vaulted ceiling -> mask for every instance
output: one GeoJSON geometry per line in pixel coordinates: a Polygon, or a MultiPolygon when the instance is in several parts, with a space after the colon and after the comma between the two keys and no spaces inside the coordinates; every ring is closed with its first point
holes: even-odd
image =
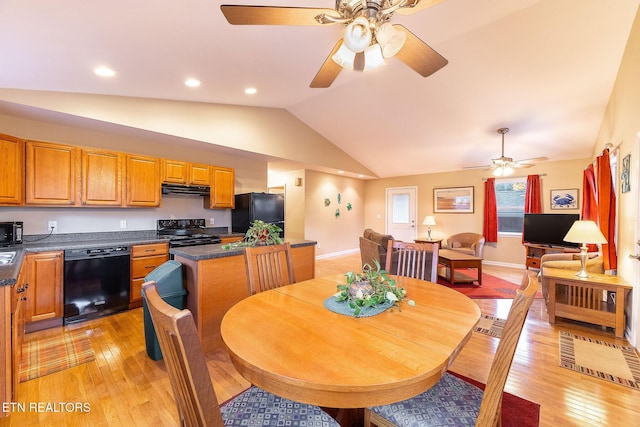
{"type": "MultiPolygon", "coordinates": [[[[343,70],[329,89],[312,89],[308,85],[342,34],[343,26],[234,26],[226,22],[217,1],[113,0],[108,2],[28,0],[4,0],[0,1],[0,102],[4,101],[2,89],[33,91],[31,107],[36,106],[40,91],[97,95],[102,95],[156,99],[165,102],[193,102],[204,108],[213,103],[284,109],[379,177],[459,170],[463,167],[486,164],[500,155],[500,126],[512,129],[505,137],[505,154],[516,159],[546,156],[552,161],[590,157],[640,0],[446,0],[413,15],[395,15],[392,22],[404,25],[448,60],[449,64],[425,79],[394,57],[378,70],[367,72],[343,70]],[[98,78],[91,70],[101,64],[117,70],[112,79],[98,78]],[[201,80],[200,88],[185,87],[184,80],[190,77],[201,80]],[[247,86],[256,87],[257,94],[249,96],[243,92],[247,86]]],[[[242,0],[234,4],[334,8],[334,0],[242,0]]],[[[0,113],[21,116],[29,113],[16,101],[1,104],[0,113]]],[[[274,156],[286,162],[300,159],[277,152],[274,156]]],[[[40,109],[56,111],[56,107],[42,105],[40,109]]]]}

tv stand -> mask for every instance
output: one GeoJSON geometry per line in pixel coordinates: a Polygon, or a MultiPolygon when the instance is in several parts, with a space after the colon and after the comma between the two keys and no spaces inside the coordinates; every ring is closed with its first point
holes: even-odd
{"type": "Polygon", "coordinates": [[[526,269],[533,268],[540,269],[541,261],[542,256],[546,254],[553,253],[578,253],[580,249],[573,248],[549,245],[524,243],[526,251],[526,269]]]}

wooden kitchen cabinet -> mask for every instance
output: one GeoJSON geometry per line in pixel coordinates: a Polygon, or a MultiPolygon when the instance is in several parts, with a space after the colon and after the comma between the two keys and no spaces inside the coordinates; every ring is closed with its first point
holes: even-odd
{"type": "Polygon", "coordinates": [[[142,306],[141,286],[144,282],[145,277],[156,268],[168,260],[168,243],[155,244],[135,245],[131,247],[131,263],[130,261],[131,275],[130,300],[129,307],[130,309],[142,306]]]}
{"type": "Polygon", "coordinates": [[[126,155],[126,206],[137,207],[159,207],[161,195],[161,180],[160,159],[153,157],[134,155],[126,155]]]}
{"type": "Polygon", "coordinates": [[[26,292],[28,288],[28,284],[25,279],[25,272],[26,268],[23,264],[19,273],[17,281],[12,290],[12,319],[11,362],[13,401],[16,401],[17,385],[19,381],[20,364],[22,356],[22,346],[24,339],[25,328],[26,292]]]}
{"type": "Polygon", "coordinates": [[[25,254],[26,272],[25,280],[29,285],[26,292],[26,307],[25,330],[29,332],[62,325],[63,315],[63,251],[49,251],[25,254]]]}
{"type": "Polygon", "coordinates": [[[0,206],[18,206],[24,204],[24,140],[7,135],[0,134],[0,206]]]}
{"type": "Polygon", "coordinates": [[[210,185],[210,168],[208,165],[191,163],[182,161],[163,159],[162,162],[163,182],[168,183],[191,185],[210,185]]]}
{"type": "Polygon", "coordinates": [[[235,208],[234,181],[235,177],[233,168],[227,168],[216,166],[211,166],[211,185],[210,196],[204,197],[204,207],[209,209],[218,208],[235,208]]]}
{"type": "Polygon", "coordinates": [[[85,148],[81,150],[81,181],[82,185],[81,196],[81,204],[87,206],[123,206],[123,187],[122,183],[123,179],[124,160],[125,156],[123,153],[85,148]]]}
{"type": "Polygon", "coordinates": [[[79,148],[65,145],[34,141],[26,141],[25,183],[25,205],[52,205],[71,206],[75,205],[78,199],[77,193],[79,160],[79,148]]]}

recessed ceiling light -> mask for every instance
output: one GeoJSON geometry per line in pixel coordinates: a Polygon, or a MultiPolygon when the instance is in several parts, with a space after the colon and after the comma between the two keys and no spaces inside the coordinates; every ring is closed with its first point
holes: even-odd
{"type": "Polygon", "coordinates": [[[251,95],[257,93],[257,89],[255,88],[250,87],[245,89],[245,94],[251,95]]]}
{"type": "Polygon", "coordinates": [[[109,67],[101,66],[94,69],[94,73],[99,76],[104,77],[111,77],[115,75],[115,71],[109,67]]]}
{"type": "Polygon", "coordinates": [[[185,85],[189,87],[196,87],[200,86],[201,82],[198,80],[194,78],[190,78],[186,80],[185,81],[185,85]]]}

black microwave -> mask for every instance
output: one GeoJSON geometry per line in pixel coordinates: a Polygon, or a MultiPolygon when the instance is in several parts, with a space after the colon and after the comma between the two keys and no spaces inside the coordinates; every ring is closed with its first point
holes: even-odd
{"type": "Polygon", "coordinates": [[[23,235],[23,222],[0,222],[0,246],[9,246],[22,243],[23,235]]]}

